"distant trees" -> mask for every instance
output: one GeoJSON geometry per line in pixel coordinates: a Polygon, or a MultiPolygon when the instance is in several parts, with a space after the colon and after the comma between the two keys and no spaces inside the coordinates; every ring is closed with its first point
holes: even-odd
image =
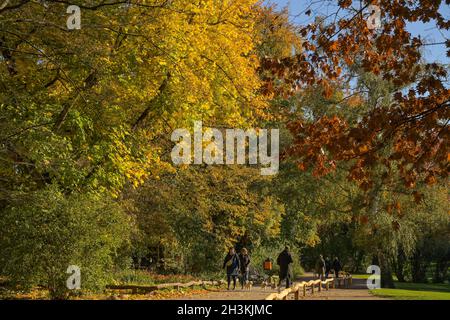
{"type": "MultiPolygon", "coordinates": [[[[431,264],[436,265],[437,278],[442,279],[442,268],[448,264],[448,236],[448,227],[450,220],[447,213],[448,201],[447,181],[438,179],[435,186],[428,186],[422,183],[412,186],[405,186],[398,161],[391,160],[388,171],[383,164],[372,163],[365,169],[370,175],[370,183],[364,187],[360,182],[354,183],[348,175],[349,170],[359,161],[356,157],[345,162],[331,162],[326,173],[317,171],[317,167],[298,160],[297,155],[309,153],[300,141],[307,139],[315,140],[315,136],[307,136],[300,128],[288,125],[292,136],[286,138],[287,149],[285,162],[277,180],[280,184],[276,189],[286,207],[286,217],[282,223],[290,230],[291,238],[298,240],[297,244],[303,248],[303,258],[313,261],[319,254],[340,256],[348,268],[365,272],[368,265],[379,264],[382,271],[382,286],[393,287],[393,273],[397,274],[400,280],[428,281],[426,271],[431,264]],[[301,238],[307,235],[316,241],[308,243],[308,238],[301,238]],[[441,245],[430,245],[438,238],[441,245]],[[301,225],[308,226],[299,233],[301,225]],[[300,169],[296,174],[293,168],[300,169]]],[[[366,112],[376,107],[390,108],[393,94],[398,88],[391,82],[382,79],[355,66],[352,72],[356,88],[353,96],[345,98],[344,93],[347,88],[346,83],[337,83],[332,89],[332,95],[328,98],[313,88],[302,91],[297,96],[299,108],[292,112],[292,117],[301,119],[305,127],[314,124],[316,131],[320,125],[317,119],[330,118],[341,118],[348,124],[349,130],[358,125],[366,112]]],[[[388,155],[394,147],[392,143],[387,143],[377,151],[388,155]]],[[[327,151],[319,146],[317,152],[326,155],[327,151]]],[[[333,131],[333,127],[323,126],[324,132],[333,131]]]]}
{"type": "Polygon", "coordinates": [[[241,246],[250,246],[249,249],[263,245],[278,237],[283,210],[282,204],[266,190],[261,187],[264,181],[270,179],[259,176],[259,169],[234,166],[225,166],[213,167],[193,166],[187,169],[166,174],[157,179],[149,179],[140,189],[130,193],[130,197],[134,200],[138,226],[141,233],[135,245],[137,256],[141,251],[144,257],[150,253],[154,261],[162,258],[166,261],[161,267],[169,267],[176,264],[178,272],[203,272],[219,270],[224,255],[230,247],[241,242],[241,246]]]}

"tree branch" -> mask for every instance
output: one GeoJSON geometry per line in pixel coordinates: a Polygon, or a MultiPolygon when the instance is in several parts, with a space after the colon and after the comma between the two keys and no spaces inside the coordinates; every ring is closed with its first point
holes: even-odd
{"type": "Polygon", "coordinates": [[[132,128],[133,131],[136,131],[138,128],[148,115],[154,104],[166,88],[171,77],[171,76],[170,72],[168,72],[166,77],[158,89],[156,96],[152,98],[147,107],[142,113],[133,125],[132,128]]]}

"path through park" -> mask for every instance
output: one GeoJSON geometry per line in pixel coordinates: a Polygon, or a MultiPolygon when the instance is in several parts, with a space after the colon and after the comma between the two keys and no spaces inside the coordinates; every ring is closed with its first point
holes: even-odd
{"type": "MultiPolygon", "coordinates": [[[[366,280],[358,279],[353,279],[353,285],[349,288],[342,288],[330,289],[329,291],[323,290],[320,292],[315,292],[313,295],[309,293],[304,298],[301,294],[300,299],[303,300],[377,300],[381,299],[370,294],[366,286],[366,280]]],[[[237,289],[233,291],[223,290],[211,290],[204,294],[200,294],[181,297],[177,299],[196,300],[262,300],[276,290],[269,289],[263,290],[261,287],[257,286],[250,291],[237,289]]],[[[297,282],[313,280],[312,273],[307,273],[298,279],[297,282]]],[[[294,295],[291,295],[287,298],[291,301],[294,297],[294,295]]]]}

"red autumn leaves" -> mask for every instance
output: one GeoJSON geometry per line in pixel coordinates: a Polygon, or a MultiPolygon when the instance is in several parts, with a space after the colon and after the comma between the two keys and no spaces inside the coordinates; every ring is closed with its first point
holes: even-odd
{"type": "MultiPolygon", "coordinates": [[[[347,71],[356,64],[367,72],[374,74],[391,83],[397,92],[392,95],[392,103],[388,106],[371,105],[357,124],[349,125],[344,117],[338,115],[311,119],[292,119],[289,128],[295,137],[286,154],[298,161],[300,170],[312,167],[316,175],[323,175],[333,171],[339,161],[351,162],[349,178],[356,181],[365,189],[369,189],[374,181],[373,168],[384,166],[384,176],[389,176],[394,169],[408,187],[413,187],[419,180],[431,184],[442,178],[448,177],[450,153],[448,147],[449,136],[448,123],[450,116],[450,92],[445,83],[447,74],[444,66],[434,63],[424,64],[421,60],[421,48],[424,42],[418,37],[413,37],[407,30],[407,22],[434,22],[437,29],[448,30],[450,23],[439,12],[440,1],[426,1],[422,0],[415,2],[383,0],[376,2],[383,14],[382,30],[372,31],[367,28],[364,10],[371,2],[366,2],[362,9],[343,19],[337,18],[335,22],[311,24],[301,29],[304,51],[281,61],[264,61],[262,67],[269,68],[283,80],[284,86],[270,86],[270,90],[285,90],[287,83],[294,87],[315,85],[321,88],[326,99],[332,96],[336,84],[348,83],[347,71]]],[[[361,7],[350,0],[337,1],[342,10],[361,7]]],[[[446,41],[447,50],[450,43],[446,41]]],[[[278,92],[286,95],[290,93],[278,92]]]]}

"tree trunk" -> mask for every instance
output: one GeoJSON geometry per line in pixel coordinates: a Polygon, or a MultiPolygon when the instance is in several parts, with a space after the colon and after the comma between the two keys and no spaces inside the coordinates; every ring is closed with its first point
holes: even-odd
{"type": "Polygon", "coordinates": [[[425,262],[423,260],[421,256],[421,253],[417,250],[412,259],[412,278],[413,282],[420,283],[426,283],[427,281],[426,272],[427,266],[425,262]]]}
{"type": "Polygon", "coordinates": [[[396,275],[399,282],[406,282],[405,277],[404,271],[406,259],[404,252],[401,250],[399,250],[397,257],[397,259],[393,267],[394,267],[394,271],[396,275]]]}
{"type": "MultiPolygon", "coordinates": [[[[381,270],[381,287],[384,288],[395,288],[395,287],[392,275],[392,271],[389,259],[387,255],[383,251],[383,245],[381,241],[378,246],[376,257],[377,258],[373,260],[378,260],[378,265],[381,270]]],[[[380,191],[381,185],[379,182],[373,189],[370,196],[369,216],[374,217],[378,212],[380,197],[380,191]]]]}
{"type": "Polygon", "coordinates": [[[445,282],[448,269],[449,265],[448,260],[444,259],[441,260],[436,262],[435,273],[434,272],[433,282],[436,283],[443,283],[445,282]]]}
{"type": "Polygon", "coordinates": [[[384,288],[395,288],[394,281],[393,282],[392,272],[389,260],[387,256],[382,252],[380,251],[378,254],[378,258],[379,264],[381,271],[381,287],[384,288]]]}

